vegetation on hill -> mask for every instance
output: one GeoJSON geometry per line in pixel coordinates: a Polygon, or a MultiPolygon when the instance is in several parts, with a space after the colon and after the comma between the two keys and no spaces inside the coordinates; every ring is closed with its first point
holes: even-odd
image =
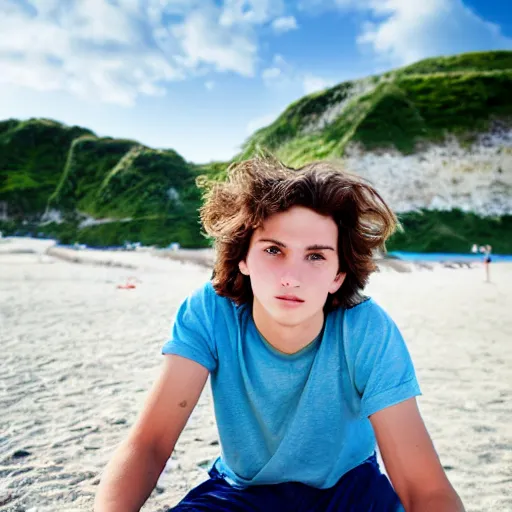
{"type": "Polygon", "coordinates": [[[25,218],[34,216],[45,210],[48,198],[53,192],[61,177],[63,167],[66,161],[69,148],[73,141],[78,137],[93,134],[90,130],[76,126],[68,127],[54,121],[43,119],[31,119],[27,121],[19,121],[12,119],[0,123],[0,201],[7,201],[9,208],[9,214],[14,217],[25,218]]]}
{"type": "Polygon", "coordinates": [[[473,244],[483,245],[490,244],[495,253],[512,254],[512,214],[500,217],[483,217],[457,210],[451,211],[423,211],[402,213],[398,216],[403,229],[393,235],[387,245],[388,251],[408,251],[424,253],[433,252],[445,252],[468,253],[473,244]]]}
{"type": "Polygon", "coordinates": [[[137,242],[147,246],[165,247],[172,243],[177,242],[184,248],[195,248],[208,247],[210,244],[207,238],[201,235],[200,226],[196,208],[189,207],[189,210],[178,214],[163,216],[143,217],[127,221],[115,221],[81,227],[77,221],[69,221],[58,223],[54,222],[41,224],[36,222],[26,222],[21,224],[15,221],[0,221],[0,231],[7,236],[29,236],[39,238],[52,238],[66,245],[85,244],[91,247],[120,247],[128,243],[133,243],[137,242]]]}
{"type": "Polygon", "coordinates": [[[399,74],[430,74],[446,72],[452,73],[457,72],[479,72],[503,70],[512,70],[512,51],[491,51],[489,52],[472,52],[449,56],[430,58],[426,59],[397,70],[399,74]]]}
{"type": "Polygon", "coordinates": [[[68,127],[57,122],[43,119],[20,121],[11,119],[0,123],[0,200],[7,203],[10,222],[2,222],[2,229],[7,234],[15,232],[56,236],[64,243],[78,242],[96,245],[120,245],[127,241],[163,245],[176,242],[188,247],[204,246],[207,242],[201,233],[197,211],[201,202],[200,192],[194,184],[199,172],[196,167],[188,163],[173,150],[155,150],[144,146],[135,141],[96,137],[92,131],[78,127],[68,127]],[[50,210],[58,211],[65,220],[64,224],[38,222],[50,210]],[[80,228],[80,221],[86,218],[102,219],[102,223],[80,228]]]}
{"type": "MultiPolygon", "coordinates": [[[[195,165],[186,161],[173,150],[157,150],[146,147],[136,141],[97,137],[91,130],[76,126],[69,127],[48,119],[32,119],[25,121],[10,119],[0,122],[0,202],[7,203],[9,220],[0,222],[0,229],[6,234],[14,233],[56,237],[64,243],[80,242],[100,246],[120,245],[126,241],[163,246],[175,241],[186,247],[201,247],[208,243],[201,233],[198,215],[201,198],[195,183],[198,176],[205,173],[210,179],[223,180],[229,162],[214,162],[204,165],[195,165]],[[41,222],[42,214],[57,211],[66,222],[41,222]]],[[[313,160],[342,157],[349,145],[355,143],[370,151],[390,149],[409,154],[426,142],[442,141],[448,133],[466,142],[498,121],[501,126],[512,127],[512,51],[498,51],[429,59],[381,75],[344,83],[304,97],[290,105],[272,124],[255,132],[231,162],[251,157],[261,150],[270,151],[289,165],[298,166],[313,160]]],[[[435,251],[467,251],[471,243],[491,243],[498,252],[512,252],[510,215],[495,220],[460,212],[410,212],[400,216],[406,231],[395,234],[388,248],[398,250],[435,251]]]]}
{"type": "Polygon", "coordinates": [[[405,154],[413,152],[419,143],[431,141],[440,141],[448,134],[455,134],[466,140],[474,134],[487,129],[492,121],[498,120],[508,125],[512,125],[512,103],[509,98],[512,85],[512,51],[467,54],[426,60],[392,72],[358,81],[346,82],[302,98],[289,106],[272,124],[259,130],[245,142],[239,159],[250,157],[260,147],[266,148],[291,165],[300,165],[319,158],[333,158],[342,157],[349,143],[360,143],[366,150],[395,149],[405,154]]]}
{"type": "Polygon", "coordinates": [[[77,210],[93,217],[134,218],[150,215],[166,215],[178,212],[183,205],[191,200],[196,202],[200,199],[195,186],[195,173],[182,157],[172,150],[154,150],[131,141],[85,136],[74,140],[71,145],[61,179],[54,193],[49,198],[50,207],[67,211],[77,210]]]}

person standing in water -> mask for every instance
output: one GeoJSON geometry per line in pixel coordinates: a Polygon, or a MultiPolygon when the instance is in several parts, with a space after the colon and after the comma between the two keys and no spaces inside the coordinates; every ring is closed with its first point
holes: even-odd
{"type": "Polygon", "coordinates": [[[141,414],[103,472],[95,502],[95,512],[134,512],[140,509],[152,491],[210,375],[221,451],[209,472],[210,478],[189,492],[171,511],[176,512],[334,511],[353,512],[462,512],[463,504],[447,478],[422,419],[415,398],[421,393],[409,352],[396,324],[377,302],[362,293],[375,266],[373,256],[396,228],[396,217],[375,189],[360,178],[344,172],[329,162],[316,162],[295,170],[267,157],[240,162],[229,168],[226,182],[208,184],[201,216],[205,231],[215,240],[216,258],[213,278],[185,299],[177,311],[170,340],[163,346],[164,365],[141,414]],[[377,442],[390,480],[380,470],[376,455],[377,442]]]}

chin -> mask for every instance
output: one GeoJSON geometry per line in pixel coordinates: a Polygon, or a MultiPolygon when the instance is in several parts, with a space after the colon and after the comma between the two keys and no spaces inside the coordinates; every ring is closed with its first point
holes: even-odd
{"type": "Polygon", "coordinates": [[[275,311],[270,313],[271,318],[280,325],[288,327],[294,327],[303,323],[309,320],[310,316],[302,312],[298,315],[297,312],[289,311],[275,311]]]}
{"type": "Polygon", "coordinates": [[[273,320],[279,325],[279,326],[287,328],[294,328],[300,326],[304,321],[305,320],[292,321],[289,319],[277,319],[277,318],[273,320]]]}

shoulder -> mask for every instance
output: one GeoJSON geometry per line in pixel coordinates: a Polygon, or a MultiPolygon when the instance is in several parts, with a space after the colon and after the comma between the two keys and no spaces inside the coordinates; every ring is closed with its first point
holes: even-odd
{"type": "Polygon", "coordinates": [[[370,353],[375,354],[388,348],[390,344],[402,343],[402,336],[395,322],[385,310],[373,298],[370,298],[353,307],[348,309],[342,309],[338,314],[342,317],[341,326],[341,334],[346,353],[350,360],[354,361],[364,353],[367,357],[370,353]]]}
{"type": "Polygon", "coordinates": [[[368,298],[354,307],[342,310],[343,312],[344,320],[348,327],[364,327],[370,324],[373,328],[378,327],[384,327],[394,325],[393,319],[389,315],[373,298],[369,297],[368,298]]]}
{"type": "Polygon", "coordinates": [[[201,302],[208,303],[211,305],[224,303],[228,304],[232,302],[231,300],[225,297],[218,295],[213,286],[212,281],[207,281],[202,285],[197,288],[191,292],[185,300],[192,300],[197,303],[197,302],[201,302]]]}
{"type": "Polygon", "coordinates": [[[346,359],[355,387],[362,398],[362,413],[365,418],[377,411],[404,399],[417,395],[419,390],[415,376],[414,366],[404,339],[399,329],[394,321],[384,309],[372,299],[370,299],[352,308],[345,310],[343,324],[343,332],[342,336],[346,359]]]}
{"type": "Polygon", "coordinates": [[[232,299],[219,295],[214,288],[211,281],[208,281],[193,291],[184,299],[183,304],[186,308],[194,309],[198,313],[202,313],[210,318],[210,322],[218,311],[221,316],[235,311],[238,308],[232,299]]]}

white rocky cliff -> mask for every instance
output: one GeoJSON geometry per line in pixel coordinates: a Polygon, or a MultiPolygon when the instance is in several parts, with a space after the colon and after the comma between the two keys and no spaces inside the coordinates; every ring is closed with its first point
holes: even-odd
{"type": "Polygon", "coordinates": [[[348,148],[344,164],[347,170],[358,174],[372,182],[396,211],[403,212],[419,209],[448,210],[459,209],[485,216],[512,214],[512,129],[494,129],[491,133],[481,134],[471,146],[464,147],[454,138],[441,145],[430,145],[412,155],[405,156],[396,151],[366,153],[354,145],[348,148]]]}

